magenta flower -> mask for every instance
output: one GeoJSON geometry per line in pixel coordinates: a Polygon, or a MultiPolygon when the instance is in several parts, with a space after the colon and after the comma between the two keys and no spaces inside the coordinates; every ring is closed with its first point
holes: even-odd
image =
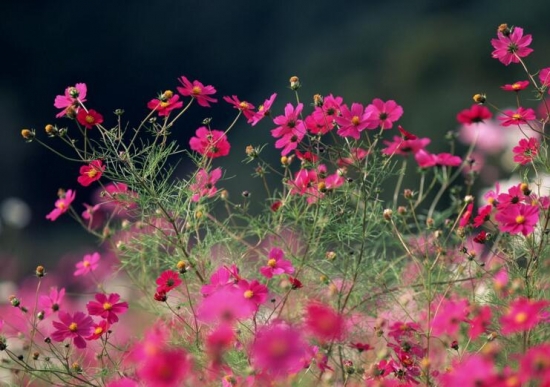
{"type": "Polygon", "coordinates": [[[201,292],[203,296],[207,296],[215,292],[220,288],[225,286],[229,284],[236,284],[240,278],[239,274],[239,270],[236,265],[232,265],[231,269],[225,266],[219,267],[210,277],[210,283],[202,286],[201,288],[201,292]]]}
{"type": "Polygon", "coordinates": [[[190,185],[190,190],[194,193],[191,199],[194,202],[198,202],[201,198],[206,197],[210,197],[214,196],[218,189],[215,186],[216,182],[221,178],[222,174],[221,168],[216,168],[209,173],[204,169],[200,169],[196,174],[195,179],[195,183],[190,185]]]}
{"type": "Polygon", "coordinates": [[[65,293],[65,289],[63,288],[58,291],[57,287],[52,287],[50,290],[49,296],[41,295],[38,302],[39,308],[44,312],[46,317],[58,311],[59,311],[61,303],[64,297],[65,293]]]}
{"type": "Polygon", "coordinates": [[[486,106],[475,104],[468,109],[463,110],[457,114],[457,121],[462,124],[469,125],[475,123],[479,123],[489,119],[493,116],[491,112],[486,106]]]}
{"type": "Polygon", "coordinates": [[[476,340],[479,336],[487,331],[491,323],[491,318],[492,314],[490,306],[484,305],[473,310],[474,316],[470,321],[469,319],[470,327],[468,335],[471,340],[476,340]]]}
{"type": "Polygon", "coordinates": [[[147,106],[148,108],[157,112],[159,116],[168,116],[172,110],[178,109],[183,106],[183,102],[179,100],[179,95],[175,95],[165,92],[163,95],[148,102],[147,106]]]}
{"type": "Polygon", "coordinates": [[[300,126],[295,128],[290,132],[285,134],[275,142],[275,146],[278,150],[282,148],[281,155],[284,156],[290,153],[291,151],[296,149],[298,145],[302,140],[305,136],[306,130],[304,126],[300,126]]]}
{"type": "Polygon", "coordinates": [[[197,313],[198,320],[208,323],[214,322],[232,324],[239,320],[244,320],[249,318],[257,311],[257,305],[252,302],[246,302],[243,292],[240,288],[232,286],[223,286],[213,293],[204,298],[198,306],[197,313]]]}
{"type": "Polygon", "coordinates": [[[533,120],[537,119],[534,110],[530,108],[526,109],[519,107],[517,111],[509,110],[504,111],[502,116],[497,117],[501,121],[501,125],[506,127],[507,126],[523,124],[527,123],[527,121],[533,120]]]}
{"type": "Polygon", "coordinates": [[[266,301],[268,294],[268,288],[256,280],[249,282],[247,280],[241,279],[237,285],[246,301],[251,302],[255,305],[258,306],[262,304],[266,301]]]}
{"type": "Polygon", "coordinates": [[[203,107],[210,107],[210,102],[214,103],[218,100],[209,96],[216,93],[216,89],[211,85],[205,86],[197,80],[191,82],[184,76],[182,76],[178,79],[183,86],[184,87],[177,87],[178,91],[181,95],[191,97],[196,99],[198,104],[203,107]]]}
{"type": "Polygon", "coordinates": [[[334,118],[335,121],[339,126],[337,134],[343,137],[351,137],[357,140],[360,138],[360,132],[368,128],[372,130],[372,121],[369,119],[371,114],[367,114],[366,110],[360,103],[352,103],[351,109],[348,108],[346,104],[342,105],[340,111],[341,115],[334,118]]]}
{"type": "Polygon", "coordinates": [[[499,207],[495,217],[501,232],[507,232],[513,235],[521,233],[526,236],[532,233],[539,219],[539,210],[538,206],[534,206],[521,203],[518,204],[499,207]]]}
{"type": "Polygon", "coordinates": [[[325,342],[335,340],[341,340],[344,334],[345,321],[342,315],[338,313],[330,307],[316,302],[310,302],[306,309],[306,314],[305,325],[312,334],[318,339],[325,342]]]}
{"type": "Polygon", "coordinates": [[[103,121],[103,116],[99,113],[92,109],[87,111],[84,109],[79,109],[76,117],[78,122],[82,125],[87,129],[92,129],[96,125],[100,125],[103,121]]]}
{"type": "Polygon", "coordinates": [[[271,108],[277,95],[276,93],[275,93],[271,95],[269,99],[265,100],[263,104],[258,107],[258,110],[248,121],[253,127],[265,117],[270,115],[271,113],[271,108]]]}
{"type": "Polygon", "coordinates": [[[415,154],[419,151],[424,149],[432,140],[428,138],[417,138],[411,139],[403,138],[399,136],[394,136],[393,141],[383,140],[384,144],[386,144],[386,148],[382,150],[382,153],[388,155],[398,155],[405,156],[409,154],[415,154]]]}
{"type": "Polygon", "coordinates": [[[437,160],[436,156],[428,152],[423,149],[420,149],[414,156],[420,168],[429,168],[434,166],[437,164],[437,160]]]}
{"type": "Polygon", "coordinates": [[[83,186],[89,186],[91,183],[100,179],[105,169],[102,160],[92,160],[88,165],[80,166],[80,175],[76,180],[83,186]]]}
{"type": "Polygon", "coordinates": [[[285,273],[292,274],[295,270],[290,261],[284,259],[284,253],[281,249],[277,248],[272,248],[270,252],[269,251],[267,266],[260,268],[260,273],[268,279],[273,277],[273,275],[280,275],[285,273]]]}
{"type": "Polygon", "coordinates": [[[271,131],[272,136],[276,138],[282,137],[284,134],[292,133],[294,129],[298,128],[302,128],[304,125],[303,121],[299,118],[303,108],[303,104],[299,103],[295,109],[289,102],[285,107],[284,111],[285,111],[284,115],[281,115],[274,118],[273,121],[278,127],[272,130],[271,131]]]}
{"type": "Polygon", "coordinates": [[[511,63],[519,63],[519,58],[528,56],[534,50],[528,47],[532,43],[532,38],[531,34],[523,36],[523,29],[519,27],[514,27],[511,32],[504,32],[498,31],[497,34],[498,39],[492,39],[491,44],[495,49],[492,53],[492,57],[499,60],[502,63],[507,66],[511,63]]]}
{"type": "Polygon", "coordinates": [[[436,155],[435,154],[436,163],[437,165],[446,166],[452,166],[456,167],[461,165],[462,163],[462,159],[458,156],[453,155],[449,153],[440,153],[436,155]]]}
{"type": "Polygon", "coordinates": [[[92,221],[90,220],[92,220],[95,213],[101,206],[101,204],[97,204],[93,206],[89,205],[90,204],[83,203],[83,204],[85,208],[81,215],[84,220],[92,221]]]}
{"type": "Polygon", "coordinates": [[[57,95],[54,102],[54,106],[59,109],[64,109],[56,115],[57,118],[65,116],[69,108],[75,108],[80,106],[80,102],[86,102],[87,87],[85,83],[77,83],[74,87],[66,87],[64,95],[57,95]]]}
{"type": "Polygon", "coordinates": [[[548,88],[548,92],[550,93],[550,67],[542,69],[541,69],[539,73],[539,79],[541,83],[541,86],[544,87],[548,88]]]}
{"type": "Polygon", "coordinates": [[[251,358],[253,366],[261,371],[274,377],[284,378],[291,374],[299,372],[303,368],[304,364],[303,360],[305,356],[308,346],[301,334],[300,330],[292,327],[282,322],[279,322],[274,324],[262,327],[258,331],[256,335],[256,339],[252,345],[251,350],[251,358]]]}
{"type": "Polygon", "coordinates": [[[529,81],[525,80],[527,81],[518,81],[512,84],[507,84],[503,86],[501,86],[501,89],[507,91],[513,91],[518,92],[527,88],[529,84],[529,81]]]}
{"type": "Polygon", "coordinates": [[[520,381],[526,385],[529,380],[542,386],[546,386],[550,385],[550,363],[548,354],[550,353],[550,343],[546,342],[541,344],[535,345],[528,349],[521,360],[518,375],[520,377],[520,381]]]}
{"type": "Polygon", "coordinates": [[[60,311],[58,315],[60,322],[56,321],[51,322],[56,330],[51,334],[51,338],[55,341],[60,342],[68,338],[72,339],[75,346],[81,349],[86,347],[86,342],[84,338],[92,334],[93,330],[93,321],[91,317],[81,312],[77,312],[73,315],[66,312],[60,311]]]}
{"type": "Polygon", "coordinates": [[[538,153],[538,150],[540,145],[538,139],[533,137],[526,139],[521,139],[518,145],[513,148],[514,158],[513,156],[513,161],[521,165],[525,165],[532,162],[538,153]]]}
{"type": "Polygon", "coordinates": [[[469,312],[469,303],[467,299],[459,300],[455,300],[443,299],[440,305],[435,304],[437,308],[431,324],[432,331],[434,335],[447,334],[454,336],[458,332],[461,323],[467,321],[467,317],[469,312]]]}
{"type": "Polygon", "coordinates": [[[157,287],[157,292],[163,292],[167,293],[178,286],[182,283],[182,281],[178,273],[172,270],[166,270],[158,277],[156,281],[157,287]]]}
{"type": "Polygon", "coordinates": [[[88,302],[86,306],[90,315],[95,316],[99,316],[104,319],[110,324],[115,323],[119,321],[118,315],[126,312],[128,308],[128,302],[118,302],[120,299],[120,295],[116,293],[112,293],[108,295],[103,293],[99,293],[95,295],[96,301],[92,301],[88,302]]]}
{"type": "Polygon", "coordinates": [[[228,155],[230,150],[230,145],[224,132],[217,130],[211,130],[204,126],[197,129],[194,137],[190,138],[190,145],[191,149],[208,158],[215,158],[228,155]]]}
{"type": "Polygon", "coordinates": [[[246,101],[240,101],[236,95],[234,95],[230,97],[228,96],[224,96],[223,99],[230,104],[234,106],[234,108],[242,112],[242,113],[246,118],[247,120],[251,120],[255,114],[253,110],[255,106],[246,101]]]}
{"type": "Polygon", "coordinates": [[[100,254],[96,252],[94,253],[85,255],[82,261],[78,262],[76,265],[77,270],[72,274],[75,276],[85,275],[94,270],[99,266],[100,254]]]}
{"type": "Polygon", "coordinates": [[[98,323],[94,323],[93,330],[92,334],[88,337],[86,337],[86,340],[90,341],[91,340],[96,340],[100,338],[103,335],[107,333],[110,327],[110,326],[107,320],[102,320],[98,323]]]}
{"type": "Polygon", "coordinates": [[[373,129],[379,126],[383,129],[390,129],[393,127],[393,123],[401,117],[404,109],[393,100],[385,102],[380,99],[375,99],[366,107],[365,112],[367,114],[369,122],[367,129],[373,129]]]}
{"type": "Polygon", "coordinates": [[[531,299],[521,297],[511,302],[507,313],[500,319],[502,334],[506,335],[518,332],[526,331],[532,329],[544,320],[543,309],[547,308],[550,304],[550,301],[544,300],[535,301],[531,299]]]}
{"type": "Polygon", "coordinates": [[[75,191],[69,189],[65,192],[60,191],[59,198],[55,203],[55,209],[51,211],[47,216],[46,214],[46,219],[54,221],[61,215],[69,210],[71,204],[74,200],[76,195],[75,191]]]}

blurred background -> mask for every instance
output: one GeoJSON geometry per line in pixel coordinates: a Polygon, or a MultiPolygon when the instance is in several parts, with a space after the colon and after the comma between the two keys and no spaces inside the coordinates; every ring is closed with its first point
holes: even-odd
{"type": "MultiPolygon", "coordinates": [[[[42,139],[62,151],[61,144],[48,140],[43,133],[45,124],[69,125],[67,119],[55,119],[54,98],[68,86],[84,81],[88,87],[88,105],[103,114],[106,126],[115,124],[114,109],[125,109],[124,119],[135,126],[147,113],[146,103],[164,89],[175,90],[182,75],[216,87],[218,97],[235,94],[257,106],[275,91],[279,95],[272,112],[280,115],[287,101],[295,101],[287,83],[290,76],[297,75],[302,80],[301,98],[307,104],[315,93],[341,95],[346,102],[370,103],[373,98],[394,99],[404,108],[405,113],[400,122],[410,132],[435,139],[428,149],[433,152],[448,151],[443,134],[457,128],[456,113],[471,105],[473,93],[486,92],[497,105],[511,104],[510,95],[499,91],[498,86],[526,78],[519,65],[504,66],[491,57],[491,39],[500,23],[521,26],[534,37],[534,55],[526,59],[532,69],[549,67],[550,59],[543,53],[550,45],[550,8],[545,0],[524,1],[520,7],[515,0],[465,0],[461,1],[431,0],[370,0],[281,2],[183,0],[110,2],[100,1],[73,2],[49,0],[45,1],[2,1],[0,5],[0,173],[0,280],[26,277],[37,264],[47,264],[71,254],[79,257],[98,248],[97,243],[66,215],[52,224],[44,216],[52,210],[58,188],[77,189],[76,205],[80,212],[82,202],[90,202],[95,189],[81,187],[76,182],[79,166],[64,161],[35,143],[26,144],[19,135],[22,128],[34,128],[42,139]]],[[[232,107],[222,101],[211,110],[194,106],[173,132],[185,147],[204,117],[214,117],[213,128],[224,129],[235,116],[232,107]]],[[[217,165],[237,163],[244,159],[245,145],[274,144],[268,132],[274,126],[266,120],[253,129],[241,120],[230,136],[232,154],[217,165]]]]}

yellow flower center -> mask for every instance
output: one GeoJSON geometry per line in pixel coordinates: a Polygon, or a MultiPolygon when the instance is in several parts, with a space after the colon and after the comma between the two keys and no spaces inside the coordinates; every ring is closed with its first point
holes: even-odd
{"type": "Polygon", "coordinates": [[[264,110],[264,105],[260,105],[258,109],[259,113],[260,112],[264,110]]]}
{"type": "Polygon", "coordinates": [[[194,86],[192,89],[192,94],[197,95],[201,94],[202,90],[199,86],[194,86]]]}
{"type": "Polygon", "coordinates": [[[68,327],[71,332],[76,332],[78,328],[78,325],[74,322],[73,322],[68,326],[70,327],[68,327]]]}
{"type": "Polygon", "coordinates": [[[165,108],[170,105],[170,103],[166,101],[161,101],[160,103],[160,107],[165,108]]]}
{"type": "Polygon", "coordinates": [[[276,266],[277,262],[276,260],[272,258],[273,259],[269,259],[267,264],[269,267],[274,268],[276,266]]]}
{"type": "Polygon", "coordinates": [[[525,221],[525,217],[522,215],[518,215],[515,220],[517,224],[523,224],[525,221]]]}
{"type": "Polygon", "coordinates": [[[357,125],[360,123],[360,118],[357,116],[353,116],[351,120],[351,123],[356,126],[357,125]]]}
{"type": "Polygon", "coordinates": [[[518,83],[514,83],[512,86],[512,89],[517,90],[519,90],[521,87],[522,86],[518,83]]]}
{"type": "Polygon", "coordinates": [[[519,324],[523,323],[527,320],[528,316],[526,312],[519,312],[515,317],[515,322],[519,324]]]}
{"type": "Polygon", "coordinates": [[[56,204],[57,208],[61,210],[63,210],[67,207],[66,206],[64,202],[58,202],[60,203],[56,204]]]}
{"type": "Polygon", "coordinates": [[[94,178],[97,174],[98,173],[96,169],[94,168],[92,168],[86,173],[89,178],[94,178]]]}
{"type": "Polygon", "coordinates": [[[249,105],[246,101],[244,101],[239,104],[239,108],[242,110],[248,109],[249,105]]]}
{"type": "Polygon", "coordinates": [[[103,333],[103,329],[102,327],[98,327],[94,330],[94,334],[99,335],[103,333]]]}
{"type": "Polygon", "coordinates": [[[91,266],[91,264],[88,260],[84,260],[86,261],[83,261],[83,266],[87,268],[91,266]]]}
{"type": "Polygon", "coordinates": [[[244,292],[244,297],[248,299],[252,298],[254,296],[254,292],[253,291],[249,289],[244,292]]]}
{"type": "Polygon", "coordinates": [[[512,119],[515,120],[520,120],[522,118],[520,114],[516,113],[512,115],[512,119]]]}
{"type": "Polygon", "coordinates": [[[93,124],[95,121],[94,117],[91,115],[86,115],[85,120],[88,124],[93,124]]]}
{"type": "Polygon", "coordinates": [[[277,357],[283,355],[287,352],[288,348],[287,343],[281,340],[276,340],[278,341],[273,341],[269,347],[269,351],[271,355],[277,357]]]}
{"type": "Polygon", "coordinates": [[[105,302],[103,305],[103,309],[106,311],[108,311],[112,309],[112,304],[108,302],[105,302]]]}

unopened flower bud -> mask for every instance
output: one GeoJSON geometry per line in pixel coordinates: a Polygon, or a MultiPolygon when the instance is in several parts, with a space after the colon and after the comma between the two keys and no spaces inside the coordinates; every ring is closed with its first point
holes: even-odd
{"type": "Polygon", "coordinates": [[[480,93],[476,94],[473,97],[474,102],[479,103],[477,104],[482,104],[486,102],[486,95],[484,94],[478,94],[480,93]]]}
{"type": "Polygon", "coordinates": [[[407,214],[407,208],[404,206],[399,206],[397,209],[398,214],[403,216],[407,214]]]}
{"type": "Polygon", "coordinates": [[[229,197],[229,192],[225,189],[221,191],[220,196],[222,200],[227,200],[229,197]]]}
{"type": "Polygon", "coordinates": [[[492,332],[487,336],[487,340],[490,341],[492,341],[496,339],[498,337],[498,333],[494,332],[492,332]]]}
{"type": "Polygon", "coordinates": [[[383,215],[384,219],[388,221],[391,220],[393,213],[394,212],[390,209],[386,209],[383,211],[383,215]]]}
{"type": "Polygon", "coordinates": [[[292,90],[296,90],[300,88],[301,86],[299,78],[296,76],[292,76],[289,81],[290,83],[290,87],[292,90]]]}
{"type": "Polygon", "coordinates": [[[184,261],[180,260],[176,265],[177,268],[181,275],[187,272],[187,263],[184,261]]]}
{"type": "Polygon", "coordinates": [[[472,195],[467,195],[466,197],[465,195],[464,202],[468,204],[473,202],[474,200],[474,196],[472,195]]]}
{"type": "Polygon", "coordinates": [[[431,228],[432,226],[433,228],[434,223],[434,219],[432,218],[427,218],[426,221],[426,225],[431,228]]]}
{"type": "Polygon", "coordinates": [[[68,90],[69,95],[73,98],[78,98],[79,96],[79,90],[74,87],[69,87],[68,90]]]}
{"type": "Polygon", "coordinates": [[[324,181],[320,181],[317,185],[318,191],[322,193],[326,192],[327,191],[326,184],[324,181]]]}
{"type": "Polygon", "coordinates": [[[122,116],[123,115],[125,111],[122,109],[116,109],[114,112],[114,114],[118,116],[122,116]]]}
{"type": "Polygon", "coordinates": [[[505,23],[498,25],[497,32],[503,33],[502,34],[505,36],[509,36],[510,35],[512,31],[511,30],[506,23],[505,23]]]}
{"type": "Polygon", "coordinates": [[[65,116],[71,119],[72,119],[76,118],[77,113],[75,108],[72,106],[70,106],[66,108],[65,112],[65,116]]]}
{"type": "Polygon", "coordinates": [[[404,198],[408,200],[412,199],[414,195],[413,191],[410,189],[404,189],[403,194],[404,198]]]}
{"type": "Polygon", "coordinates": [[[256,158],[258,155],[257,149],[252,146],[253,145],[248,145],[245,151],[247,156],[251,158],[256,158]]]}
{"type": "Polygon", "coordinates": [[[167,90],[162,94],[162,98],[165,99],[169,99],[173,97],[173,92],[171,90],[167,90]]]}
{"type": "Polygon", "coordinates": [[[78,362],[74,362],[71,367],[74,371],[78,373],[82,373],[82,368],[78,362]]]}
{"type": "Polygon", "coordinates": [[[45,274],[45,270],[43,266],[39,265],[39,267],[38,265],[35,271],[36,275],[36,276],[40,278],[44,276],[45,274]]]}
{"type": "Polygon", "coordinates": [[[39,320],[43,320],[45,316],[45,312],[43,311],[41,311],[37,313],[37,319],[39,320]]]}
{"type": "Polygon", "coordinates": [[[321,107],[323,104],[323,98],[320,94],[316,94],[313,96],[314,106],[318,107],[321,107]]]}
{"type": "Polygon", "coordinates": [[[34,130],[24,129],[22,130],[21,131],[21,135],[27,142],[31,142],[34,138],[35,136],[35,132],[34,130]]]}
{"type": "Polygon", "coordinates": [[[330,261],[333,261],[336,257],[337,256],[336,252],[332,251],[327,251],[325,255],[326,259],[330,261]]]}
{"type": "Polygon", "coordinates": [[[38,360],[39,356],[39,352],[34,352],[32,357],[34,361],[35,360],[38,360]]]}
{"type": "Polygon", "coordinates": [[[251,193],[248,191],[246,190],[242,192],[241,195],[245,198],[246,198],[250,197],[251,193]]]}
{"type": "Polygon", "coordinates": [[[354,374],[355,372],[356,371],[352,361],[350,360],[344,360],[343,363],[344,371],[348,374],[354,374]]]}
{"type": "Polygon", "coordinates": [[[54,137],[58,132],[57,128],[50,124],[47,124],[45,127],[45,131],[48,136],[50,137],[54,137]]]}
{"type": "Polygon", "coordinates": [[[521,190],[523,194],[527,196],[531,194],[532,191],[529,189],[529,185],[526,183],[521,183],[520,186],[520,190],[521,190]]]}
{"type": "Polygon", "coordinates": [[[458,341],[456,340],[455,340],[451,343],[450,347],[455,350],[458,351],[459,347],[458,341]]]}
{"type": "Polygon", "coordinates": [[[10,302],[12,306],[17,307],[21,306],[20,305],[20,300],[14,295],[12,295],[8,297],[9,301],[10,302]]]}

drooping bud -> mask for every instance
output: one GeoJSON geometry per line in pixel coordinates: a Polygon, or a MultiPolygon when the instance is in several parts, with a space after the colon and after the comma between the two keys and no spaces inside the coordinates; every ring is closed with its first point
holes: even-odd
{"type": "Polygon", "coordinates": [[[298,90],[301,86],[301,84],[299,78],[296,76],[292,76],[289,81],[290,83],[290,88],[293,90],[298,90]]]}

